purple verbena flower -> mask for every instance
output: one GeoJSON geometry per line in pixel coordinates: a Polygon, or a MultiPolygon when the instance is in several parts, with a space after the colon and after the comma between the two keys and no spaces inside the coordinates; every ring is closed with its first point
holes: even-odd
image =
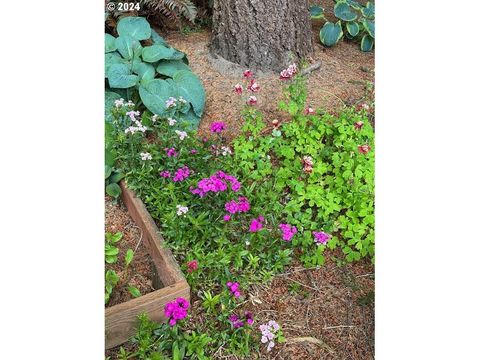
{"type": "Polygon", "coordinates": [[[317,245],[323,244],[324,246],[332,236],[322,231],[320,232],[313,231],[312,233],[314,237],[314,241],[318,244],[317,245]]]}
{"type": "Polygon", "coordinates": [[[213,122],[211,125],[210,129],[212,133],[220,133],[224,130],[226,129],[226,124],[225,126],[224,122],[213,122]]]}
{"type": "Polygon", "coordinates": [[[288,241],[290,241],[297,232],[297,228],[288,224],[283,224],[283,223],[278,225],[283,234],[282,235],[283,240],[288,241]]]}

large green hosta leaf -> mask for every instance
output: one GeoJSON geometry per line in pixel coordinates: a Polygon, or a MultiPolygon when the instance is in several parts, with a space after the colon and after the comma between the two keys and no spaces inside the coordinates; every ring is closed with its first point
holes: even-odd
{"type": "Polygon", "coordinates": [[[364,9],[363,7],[361,11],[363,15],[364,16],[368,18],[373,19],[375,15],[375,7],[373,3],[367,2],[367,3],[364,9]]]}
{"type": "Polygon", "coordinates": [[[352,21],[356,19],[357,15],[350,7],[346,2],[338,2],[334,7],[334,15],[338,18],[345,21],[352,21]]]}
{"type": "Polygon", "coordinates": [[[106,91],[104,96],[105,106],[104,110],[105,112],[105,118],[109,123],[113,120],[111,113],[111,109],[113,108],[115,100],[117,100],[121,98],[122,97],[118,94],[114,92],[106,91]]]}
{"type": "Polygon", "coordinates": [[[173,48],[168,47],[161,45],[154,45],[143,48],[142,55],[142,59],[147,62],[152,63],[162,59],[169,59],[174,53],[175,52],[173,48]]]}
{"type": "Polygon", "coordinates": [[[309,10],[310,11],[310,15],[312,19],[320,19],[324,17],[324,9],[321,7],[317,5],[312,5],[309,10]]]}
{"type": "Polygon", "coordinates": [[[362,5],[357,2],[358,1],[352,0],[346,0],[345,2],[351,7],[357,10],[361,10],[362,9],[362,5]]]}
{"type": "Polygon", "coordinates": [[[337,44],[343,35],[343,33],[340,21],[338,21],[338,22],[334,24],[330,22],[326,22],[320,31],[320,40],[325,46],[329,47],[334,45],[337,44]]]}
{"type": "Polygon", "coordinates": [[[193,110],[191,109],[189,109],[189,111],[185,113],[185,114],[181,116],[182,120],[186,122],[190,127],[192,129],[198,129],[198,127],[201,117],[197,116],[193,110]]]}
{"type": "Polygon", "coordinates": [[[145,40],[151,38],[151,30],[150,26],[148,22],[145,18],[141,17],[124,17],[118,22],[117,27],[117,31],[120,36],[128,35],[138,40],[145,40]]]}
{"type": "Polygon", "coordinates": [[[190,67],[180,60],[161,60],[156,68],[156,71],[161,74],[167,76],[172,77],[178,72],[182,70],[186,70],[191,71],[190,67]]]}
{"type": "Polygon", "coordinates": [[[359,24],[357,22],[351,21],[353,22],[347,22],[346,27],[348,32],[352,38],[358,35],[360,28],[359,24]]]}
{"type": "Polygon", "coordinates": [[[156,79],[149,81],[141,84],[139,88],[139,92],[142,102],[146,106],[148,110],[155,114],[162,116],[166,115],[166,102],[169,97],[177,97],[178,92],[176,87],[164,80],[156,79]]]}
{"type": "Polygon", "coordinates": [[[194,111],[197,116],[202,116],[205,106],[206,96],[204,88],[199,78],[195,74],[190,71],[186,70],[182,70],[173,75],[173,81],[178,85],[179,89],[179,95],[183,96],[185,99],[191,103],[194,111]]]}
{"type": "Polygon", "coordinates": [[[155,69],[153,65],[142,62],[134,62],[132,68],[133,72],[139,75],[140,81],[146,81],[154,79],[155,75],[155,69]]]}
{"type": "Polygon", "coordinates": [[[363,23],[363,25],[368,34],[373,38],[375,38],[375,23],[371,21],[367,20],[364,20],[363,23]]]}
{"type": "Polygon", "coordinates": [[[361,42],[360,47],[362,51],[367,52],[371,51],[373,47],[374,43],[374,39],[367,34],[365,34],[362,39],[361,42]]]}
{"type": "Polygon", "coordinates": [[[139,41],[128,35],[123,35],[116,38],[115,42],[118,51],[125,59],[130,60],[135,58],[139,58],[142,53],[142,47],[139,42],[139,41]]]}
{"type": "Polygon", "coordinates": [[[151,32],[151,37],[154,43],[155,44],[160,45],[164,45],[168,46],[168,44],[156,31],[152,29],[151,32]]]}
{"type": "Polygon", "coordinates": [[[111,65],[107,74],[109,84],[111,88],[128,88],[136,85],[138,80],[138,75],[131,74],[129,66],[125,64],[114,64],[111,65]]]}
{"type": "Polygon", "coordinates": [[[116,44],[115,43],[115,39],[112,35],[105,33],[105,40],[104,44],[105,48],[105,53],[107,53],[115,51],[117,48],[116,44]]]}
{"type": "Polygon", "coordinates": [[[113,52],[111,53],[106,53],[105,56],[104,60],[105,62],[105,77],[107,77],[108,71],[111,65],[116,64],[125,64],[126,62],[117,52],[113,52]]]}

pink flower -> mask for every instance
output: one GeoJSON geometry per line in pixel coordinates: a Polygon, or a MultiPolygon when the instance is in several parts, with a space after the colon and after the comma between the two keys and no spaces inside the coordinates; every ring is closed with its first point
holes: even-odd
{"type": "Polygon", "coordinates": [[[251,325],[252,325],[254,321],[253,316],[253,314],[251,312],[247,311],[245,313],[245,317],[247,321],[248,324],[251,325]]]}
{"type": "Polygon", "coordinates": [[[306,107],[305,110],[305,115],[311,115],[315,113],[314,109],[311,107],[306,107]]]}
{"type": "Polygon", "coordinates": [[[233,214],[241,212],[248,212],[250,208],[250,205],[247,198],[243,197],[239,197],[237,202],[234,200],[230,201],[225,204],[225,209],[231,214],[233,214]]]}
{"type": "Polygon", "coordinates": [[[238,83],[238,85],[237,83],[234,87],[234,92],[237,94],[241,95],[243,92],[243,87],[242,85],[238,83]]]}
{"type": "Polygon", "coordinates": [[[360,130],[363,126],[364,125],[363,121],[357,121],[359,122],[355,122],[354,125],[354,126],[356,130],[360,130]]]}
{"type": "Polygon", "coordinates": [[[243,74],[244,77],[248,79],[251,79],[249,78],[253,77],[253,73],[252,71],[248,69],[249,70],[245,70],[243,74]]]}
{"type": "Polygon", "coordinates": [[[199,152],[195,149],[191,149],[190,153],[193,154],[195,154],[199,152]]]}
{"type": "Polygon", "coordinates": [[[317,245],[323,244],[324,246],[332,236],[322,231],[320,232],[313,231],[312,233],[314,237],[314,241],[318,244],[317,245]]]}
{"type": "Polygon", "coordinates": [[[283,223],[278,225],[283,234],[282,235],[283,240],[288,241],[290,241],[297,232],[297,228],[288,224],[283,224],[283,223]]]}
{"type": "Polygon", "coordinates": [[[371,149],[369,145],[367,144],[363,144],[365,145],[358,146],[358,148],[359,152],[363,154],[367,154],[371,149]]]}
{"type": "Polygon", "coordinates": [[[288,80],[292,78],[298,71],[296,64],[292,64],[286,69],[282,70],[282,71],[280,74],[280,79],[283,80],[288,80]]]}
{"type": "Polygon", "coordinates": [[[177,152],[176,152],[175,148],[171,147],[173,148],[165,148],[164,150],[166,151],[167,157],[175,157],[177,156],[177,152]]]}
{"type": "Polygon", "coordinates": [[[196,188],[191,188],[190,191],[192,194],[196,194],[200,196],[200,197],[204,197],[207,193],[211,192],[215,193],[227,191],[228,187],[228,183],[229,183],[233,192],[238,192],[241,187],[241,183],[234,177],[221,171],[217,171],[215,174],[208,178],[205,178],[199,181],[196,188]]]}
{"type": "Polygon", "coordinates": [[[251,79],[251,81],[249,85],[248,84],[247,89],[255,93],[256,91],[257,93],[260,89],[260,86],[258,84],[255,80],[256,79],[251,79]]]}
{"type": "Polygon", "coordinates": [[[160,171],[160,176],[164,178],[170,178],[171,176],[170,172],[168,171],[162,171],[161,173],[160,171]]]}
{"type": "Polygon", "coordinates": [[[253,105],[257,104],[257,100],[256,96],[253,96],[253,95],[249,97],[247,103],[249,105],[253,105]]]}
{"type": "Polygon", "coordinates": [[[241,296],[241,294],[239,290],[240,284],[237,282],[231,283],[233,282],[227,282],[227,286],[232,294],[233,294],[235,298],[237,298],[241,296]]]}
{"type": "Polygon", "coordinates": [[[165,305],[164,310],[165,317],[169,318],[169,325],[174,326],[178,320],[181,320],[187,317],[187,309],[189,308],[189,304],[187,300],[181,297],[180,297],[175,300],[165,305]]]}
{"type": "Polygon", "coordinates": [[[172,180],[173,182],[177,182],[185,180],[190,174],[190,170],[187,166],[183,166],[183,167],[178,169],[175,174],[172,180]]]}
{"type": "Polygon", "coordinates": [[[212,133],[220,133],[224,130],[226,129],[226,125],[222,122],[214,122],[213,124],[212,122],[210,129],[212,133]]]}
{"type": "Polygon", "coordinates": [[[224,221],[228,222],[231,218],[231,216],[227,214],[227,216],[226,214],[223,218],[224,221]]]}
{"type": "Polygon", "coordinates": [[[187,263],[188,270],[186,270],[190,273],[198,269],[198,262],[197,260],[193,260],[187,263]]]}
{"type": "Polygon", "coordinates": [[[249,231],[252,232],[256,232],[260,231],[263,227],[264,216],[260,216],[257,218],[252,220],[250,226],[249,231]]]}

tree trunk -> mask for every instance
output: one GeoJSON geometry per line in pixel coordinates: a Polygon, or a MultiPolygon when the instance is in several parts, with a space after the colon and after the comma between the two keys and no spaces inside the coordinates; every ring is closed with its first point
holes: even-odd
{"type": "Polygon", "coordinates": [[[251,69],[280,71],[290,63],[306,56],[312,51],[311,23],[308,8],[308,0],[214,0],[213,15],[213,36],[211,46],[211,50],[214,54],[222,57],[227,60],[251,69]]]}

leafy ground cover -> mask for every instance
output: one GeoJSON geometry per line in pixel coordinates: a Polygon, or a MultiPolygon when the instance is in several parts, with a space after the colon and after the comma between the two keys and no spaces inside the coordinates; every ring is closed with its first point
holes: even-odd
{"type": "Polygon", "coordinates": [[[373,181],[374,153],[373,130],[369,120],[372,104],[345,108],[333,113],[314,109],[308,106],[305,79],[299,75],[299,69],[294,64],[281,73],[278,88],[284,87],[284,99],[279,108],[288,114],[289,121],[265,120],[256,107],[262,86],[250,71],[243,73],[243,85],[240,81],[232,89],[244,105],[242,134],[229,145],[223,135],[227,124],[221,121],[211,122],[209,138],[188,131],[181,120],[184,103],[179,99],[168,99],[165,103],[171,117],[163,118],[146,111],[142,114],[131,105],[116,101],[107,135],[118,164],[130,187],[142,198],[153,217],[157,220],[166,241],[186,274],[196,299],[201,302],[203,321],[193,324],[188,316],[192,306],[180,298],[165,309],[169,324],[153,324],[143,317],[137,337],[133,340],[137,347],[132,355],[122,350],[119,358],[137,357],[141,359],[184,358],[201,359],[221,353],[248,358],[257,358],[254,354],[271,352],[274,347],[287,341],[282,326],[273,318],[259,325],[255,312],[243,309],[242,305],[251,300],[252,289],[259,284],[268,284],[294,260],[308,269],[325,264],[325,251],[341,250],[340,261],[357,261],[363,258],[374,259],[373,230],[373,181]]]}

